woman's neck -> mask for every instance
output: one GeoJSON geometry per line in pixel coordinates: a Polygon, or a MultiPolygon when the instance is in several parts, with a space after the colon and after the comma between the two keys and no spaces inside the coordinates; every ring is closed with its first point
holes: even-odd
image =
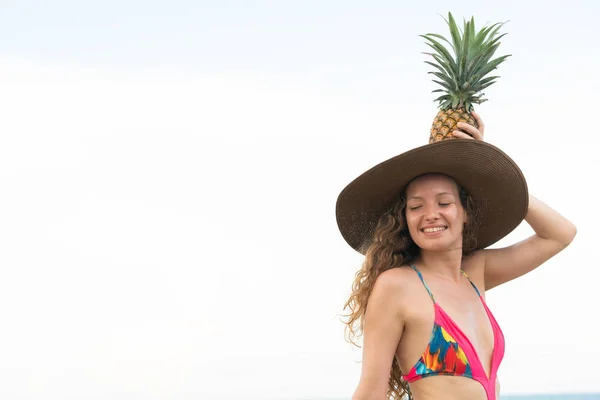
{"type": "Polygon", "coordinates": [[[460,282],[462,262],[462,249],[440,252],[422,251],[415,263],[417,268],[433,275],[456,282],[460,282]]]}

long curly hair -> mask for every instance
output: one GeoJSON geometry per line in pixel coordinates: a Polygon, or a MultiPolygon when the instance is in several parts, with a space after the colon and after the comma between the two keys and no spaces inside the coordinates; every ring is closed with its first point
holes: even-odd
{"type": "MultiPolygon", "coordinates": [[[[405,189],[395,204],[385,213],[380,218],[370,241],[364,244],[362,248],[365,258],[361,268],[356,272],[351,294],[343,309],[350,309],[346,317],[344,333],[347,341],[358,347],[357,339],[363,334],[364,318],[369,298],[376,280],[381,273],[392,268],[396,268],[414,261],[420,255],[420,249],[412,239],[409,233],[405,215],[406,201],[405,189]]],[[[463,187],[457,184],[460,201],[468,217],[463,229],[463,257],[468,257],[477,249],[477,240],[478,212],[472,198],[463,187]]],[[[387,394],[387,399],[391,400],[412,399],[408,383],[401,378],[403,374],[396,358],[394,356],[390,373],[387,394]]]]}

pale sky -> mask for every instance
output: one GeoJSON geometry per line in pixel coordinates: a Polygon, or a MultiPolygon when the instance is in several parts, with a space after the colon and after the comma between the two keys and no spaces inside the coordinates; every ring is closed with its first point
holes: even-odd
{"type": "MultiPolygon", "coordinates": [[[[597,331],[599,262],[592,249],[597,248],[598,123],[600,8],[595,1],[442,2],[354,1],[203,1],[0,2],[0,186],[0,322],[0,399],[235,399],[350,398],[358,381],[361,353],[345,342],[339,316],[362,258],[343,241],[335,221],[335,200],[343,187],[362,172],[387,158],[426,143],[436,108],[429,69],[421,52],[428,50],[419,34],[447,31],[441,15],[451,11],[459,19],[475,16],[476,24],[510,20],[502,30],[508,33],[498,54],[513,54],[496,72],[502,77],[486,91],[489,101],[477,109],[486,124],[486,140],[507,152],[522,167],[531,192],[577,224],[578,236],[569,248],[531,274],[488,293],[488,303],[506,335],[506,354],[499,373],[504,393],[599,392],[597,331]]],[[[510,244],[531,234],[525,223],[494,247],[510,244]]]]}

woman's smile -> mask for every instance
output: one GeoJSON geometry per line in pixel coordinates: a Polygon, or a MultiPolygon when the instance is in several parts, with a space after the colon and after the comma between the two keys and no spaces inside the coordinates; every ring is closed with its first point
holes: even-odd
{"type": "Polygon", "coordinates": [[[443,234],[448,228],[447,226],[436,226],[434,227],[428,227],[420,229],[421,232],[427,237],[437,237],[443,234]]]}

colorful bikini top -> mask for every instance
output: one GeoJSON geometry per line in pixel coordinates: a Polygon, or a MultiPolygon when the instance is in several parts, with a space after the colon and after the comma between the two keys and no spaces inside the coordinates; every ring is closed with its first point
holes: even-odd
{"type": "Polygon", "coordinates": [[[496,400],[495,385],[497,371],[504,355],[505,345],[503,333],[478,290],[465,272],[461,270],[476,291],[490,320],[494,337],[494,348],[492,354],[490,376],[488,377],[474,347],[468,338],[458,326],[443,310],[435,301],[434,297],[424,280],[422,275],[416,267],[409,265],[417,273],[434,304],[435,314],[434,325],[429,342],[422,356],[407,374],[402,377],[409,383],[430,376],[445,375],[466,377],[476,380],[484,387],[488,400],[496,400]]]}

